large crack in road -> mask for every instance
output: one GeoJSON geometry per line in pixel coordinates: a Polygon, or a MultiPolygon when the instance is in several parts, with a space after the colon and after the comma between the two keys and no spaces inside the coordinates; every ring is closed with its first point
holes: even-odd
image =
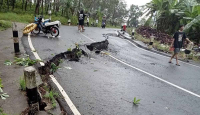
{"type": "MultiPolygon", "coordinates": [[[[78,63],[73,61],[67,61],[67,60],[60,64],[60,68],[56,73],[60,76],[56,76],[58,81],[67,93],[81,114],[92,115],[130,115],[134,114],[139,115],[151,114],[160,115],[179,114],[186,115],[188,114],[195,115],[199,113],[199,99],[169,85],[153,78],[139,71],[133,69],[112,58],[108,55],[97,55],[95,54],[101,52],[101,47],[100,49],[92,47],[95,43],[81,36],[81,34],[74,33],[75,29],[66,27],[63,27],[74,35],[72,39],[64,34],[60,36],[66,36],[65,39],[61,37],[59,40],[55,41],[41,38],[33,40],[33,44],[37,46],[38,53],[44,58],[46,53],[51,54],[55,52],[59,52],[69,47],[70,45],[75,43],[70,41],[81,41],[77,44],[84,44],[79,46],[81,49],[88,53],[89,58],[81,57],[78,63]],[[44,41],[49,44],[46,45],[50,50],[44,52],[43,47],[37,45],[39,41],[44,41]],[[131,103],[135,96],[141,100],[141,104],[136,107],[131,103]],[[57,43],[59,46],[55,47],[57,43]],[[89,51],[93,48],[92,52],[89,51]],[[86,44],[81,42],[86,42],[86,44]]],[[[179,68],[164,62],[168,60],[167,58],[163,58],[151,54],[131,45],[129,42],[111,35],[107,41],[109,41],[108,47],[103,47],[105,49],[109,48],[107,52],[116,58],[145,71],[152,74],[190,90],[198,94],[199,92],[198,77],[199,73],[197,68],[193,67],[189,72],[185,64],[179,68]]],[[[102,41],[106,43],[105,39],[101,35],[109,32],[94,28],[88,28],[84,35],[94,41],[102,41]]]]}

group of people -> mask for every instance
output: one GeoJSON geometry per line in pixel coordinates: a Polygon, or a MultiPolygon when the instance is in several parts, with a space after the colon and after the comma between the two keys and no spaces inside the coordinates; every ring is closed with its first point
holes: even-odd
{"type": "MultiPolygon", "coordinates": [[[[178,28],[180,29],[174,34],[173,38],[174,38],[171,45],[171,49],[173,49],[174,53],[171,57],[169,61],[169,63],[172,63],[172,60],[175,56],[176,60],[176,65],[179,66],[180,66],[179,62],[178,61],[178,55],[182,48],[185,40],[186,42],[187,40],[188,44],[187,47],[185,51],[185,54],[188,55],[190,54],[194,44],[188,39],[185,33],[184,31],[183,33],[184,27],[184,25],[182,25],[178,28]]],[[[79,20],[78,26],[78,30],[84,32],[85,28],[84,30],[84,21],[86,16],[87,16],[87,26],[89,26],[89,16],[86,14],[85,14],[83,10],[82,9],[79,13],[78,21],[79,20]]],[[[105,15],[102,20],[102,24],[104,23],[105,25],[106,21],[105,15]]],[[[70,25],[71,24],[71,20],[68,20],[68,24],[70,25]]],[[[123,26],[124,27],[122,27],[124,31],[127,28],[123,26]]],[[[134,31],[133,29],[132,34],[134,37],[134,31]]],[[[97,24],[99,23],[97,18],[96,23],[97,24]]],[[[153,45],[152,42],[151,45],[153,45]]]]}
{"type": "MultiPolygon", "coordinates": [[[[78,22],[79,20],[78,25],[78,30],[84,32],[85,29],[84,28],[85,17],[87,16],[87,26],[89,27],[90,26],[89,21],[90,23],[89,15],[84,13],[84,12],[82,9],[79,13],[78,22]]],[[[96,26],[98,26],[99,22],[99,21],[97,18],[94,25],[94,23],[91,23],[91,25],[96,26]]],[[[106,17],[104,16],[102,20],[102,24],[106,24],[106,17]]],[[[71,19],[68,20],[68,24],[70,27],[71,23],[71,19]]]]}

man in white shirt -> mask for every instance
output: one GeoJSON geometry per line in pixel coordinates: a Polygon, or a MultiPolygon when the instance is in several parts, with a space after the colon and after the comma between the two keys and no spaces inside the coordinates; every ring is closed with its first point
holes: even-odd
{"type": "Polygon", "coordinates": [[[98,26],[98,19],[96,19],[96,26],[98,26]]]}
{"type": "Polygon", "coordinates": [[[70,27],[71,23],[71,19],[68,19],[68,24],[70,27]]]}
{"type": "Polygon", "coordinates": [[[132,36],[134,36],[135,30],[134,28],[132,31],[132,36]]]}
{"type": "Polygon", "coordinates": [[[87,18],[87,25],[89,28],[89,15],[87,18]]]}

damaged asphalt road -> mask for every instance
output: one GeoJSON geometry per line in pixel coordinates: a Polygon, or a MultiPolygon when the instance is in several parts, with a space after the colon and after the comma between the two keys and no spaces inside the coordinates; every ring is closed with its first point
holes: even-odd
{"type": "MultiPolygon", "coordinates": [[[[200,98],[197,97],[154,78],[144,73],[127,66],[112,58],[104,54],[95,54],[95,52],[86,51],[90,54],[90,58],[86,57],[82,57],[79,62],[69,61],[64,61],[60,66],[61,68],[56,72],[60,75],[57,79],[81,114],[86,115],[160,115],[198,115],[200,112],[199,108],[200,106],[200,98]],[[134,106],[132,102],[134,98],[141,99],[139,106],[134,106]]],[[[200,94],[200,90],[199,77],[200,73],[199,68],[183,63],[178,67],[173,64],[168,64],[168,58],[147,52],[136,47],[125,40],[117,37],[109,37],[108,40],[109,44],[107,53],[126,63],[165,80],[178,86],[186,89],[197,94],[200,94]]],[[[39,56],[44,60],[49,60],[57,54],[67,51],[68,48],[74,48],[74,43],[83,44],[89,44],[94,42],[92,41],[101,41],[105,40],[104,34],[117,32],[113,29],[87,28],[83,34],[87,37],[85,37],[77,31],[77,27],[71,27],[63,26],[60,28],[61,38],[52,38],[44,37],[41,33],[40,37],[31,37],[32,42],[39,56]]],[[[28,47],[27,37],[22,37],[25,47],[28,47]]],[[[84,46],[82,49],[87,50],[84,46]]]]}

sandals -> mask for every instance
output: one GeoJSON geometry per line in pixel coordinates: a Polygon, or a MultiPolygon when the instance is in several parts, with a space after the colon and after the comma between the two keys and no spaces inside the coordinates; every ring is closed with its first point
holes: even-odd
{"type": "Polygon", "coordinates": [[[170,60],[168,63],[173,64],[170,60]]]}
{"type": "MultiPolygon", "coordinates": [[[[168,63],[173,64],[173,63],[169,61],[168,63]]],[[[176,64],[176,66],[181,66],[178,64],[176,64]]]]}

